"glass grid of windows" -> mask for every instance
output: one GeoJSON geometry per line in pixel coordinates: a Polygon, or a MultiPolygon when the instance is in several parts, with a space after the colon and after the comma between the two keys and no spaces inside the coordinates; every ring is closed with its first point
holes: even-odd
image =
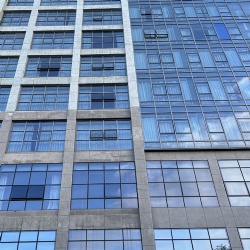
{"type": "Polygon", "coordinates": [[[246,250],[250,249],[250,228],[240,228],[238,229],[241,240],[243,247],[244,250],[246,250]]]}
{"type": "Polygon", "coordinates": [[[116,31],[83,31],[82,40],[82,48],[86,49],[91,48],[124,48],[124,40],[123,31],[118,31],[114,30],[116,31]]]}
{"type": "Polygon", "coordinates": [[[121,230],[118,229],[114,230],[69,230],[69,237],[68,250],[76,250],[74,249],[84,250],[82,249],[89,250],[101,249],[106,250],[112,249],[127,250],[142,250],[141,233],[139,229],[123,229],[121,230]]]}
{"type": "Polygon", "coordinates": [[[78,109],[82,110],[89,109],[125,109],[129,108],[129,104],[128,89],[127,85],[84,85],[79,87],[79,100],[78,109]]]}
{"type": "Polygon", "coordinates": [[[1,185],[0,210],[18,211],[19,210],[51,210],[58,209],[59,204],[60,192],[61,177],[62,171],[62,164],[27,164],[9,165],[5,164],[0,166],[0,179],[1,185]]]}
{"type": "Polygon", "coordinates": [[[33,36],[32,47],[30,48],[35,49],[72,49],[73,47],[74,37],[74,33],[72,32],[35,32],[33,36]]]}
{"type": "Polygon", "coordinates": [[[249,10],[250,6],[249,2],[216,2],[182,3],[172,2],[167,4],[163,1],[151,2],[140,2],[129,0],[135,58],[144,134],[146,148],[209,148],[246,147],[250,145],[249,125],[250,121],[250,97],[249,93],[250,83],[249,77],[250,53],[249,49],[250,39],[249,10]]]}
{"type": "Polygon", "coordinates": [[[1,22],[1,26],[27,26],[29,21],[30,13],[29,11],[16,11],[10,12],[4,12],[1,22]]]}
{"type": "Polygon", "coordinates": [[[154,232],[155,232],[156,250],[165,250],[169,249],[174,250],[198,250],[202,249],[207,250],[231,250],[230,244],[226,230],[225,228],[220,228],[196,229],[155,229],[154,232]]]}
{"type": "Polygon", "coordinates": [[[32,6],[34,2],[34,0],[9,0],[8,2],[8,6],[32,6]]]}
{"type": "Polygon", "coordinates": [[[66,122],[60,121],[51,121],[45,122],[47,121],[35,122],[29,121],[27,122],[13,122],[12,130],[10,136],[8,146],[8,152],[33,151],[63,151],[64,149],[65,134],[66,128],[66,122]]]}
{"type": "Polygon", "coordinates": [[[208,163],[207,161],[147,161],[147,168],[149,187],[152,207],[211,207],[218,206],[218,202],[211,175],[208,163]]]}
{"type": "Polygon", "coordinates": [[[36,25],[39,26],[67,26],[74,25],[75,23],[76,14],[75,11],[39,11],[39,13],[36,25]]]}
{"type": "Polygon", "coordinates": [[[226,190],[228,195],[231,206],[250,206],[250,160],[227,160],[223,161],[222,160],[218,161],[221,172],[226,190]]]}
{"type": "Polygon", "coordinates": [[[120,0],[85,0],[84,3],[86,5],[98,5],[113,4],[120,4],[120,0]]]}
{"type": "Polygon", "coordinates": [[[0,57],[0,77],[3,78],[13,78],[15,74],[16,69],[18,61],[18,57],[0,57]]]}
{"type": "Polygon", "coordinates": [[[7,104],[10,92],[10,89],[12,88],[8,87],[1,86],[0,89],[0,109],[1,111],[5,111],[7,104]]]}
{"type": "Polygon", "coordinates": [[[71,73],[72,58],[67,56],[63,56],[59,57],[57,56],[53,56],[51,57],[29,57],[28,59],[28,63],[26,68],[25,77],[69,77],[71,73]]]}
{"type": "Polygon", "coordinates": [[[69,92],[69,87],[57,86],[33,86],[29,87],[23,86],[21,90],[21,92],[17,108],[17,110],[66,110],[68,106],[69,92]]]}
{"type": "Polygon", "coordinates": [[[75,0],[55,0],[57,1],[53,0],[42,0],[41,2],[41,6],[48,6],[63,5],[76,5],[77,1],[75,0]]]}
{"type": "Polygon", "coordinates": [[[138,208],[137,194],[135,170],[134,162],[110,162],[108,163],[75,163],[74,166],[73,179],[72,192],[71,209],[102,209],[131,208],[138,208]]]}
{"type": "Polygon", "coordinates": [[[87,120],[83,121],[78,121],[77,124],[76,149],[77,150],[127,150],[132,149],[132,141],[131,124],[129,120],[87,120]]]}
{"type": "Polygon", "coordinates": [[[117,25],[122,24],[122,15],[121,10],[105,10],[93,11],[89,11],[85,10],[83,14],[83,24],[86,25],[117,25]]]}
{"type": "Polygon", "coordinates": [[[0,49],[3,50],[20,50],[22,47],[23,42],[25,34],[26,33],[20,32],[16,33],[0,33],[0,49]]]}
{"type": "Polygon", "coordinates": [[[41,249],[53,250],[55,249],[56,233],[56,231],[10,231],[6,232],[0,232],[0,245],[1,249],[8,249],[12,250],[16,249],[21,250],[27,249],[32,250],[43,250],[41,249]]]}
{"type": "Polygon", "coordinates": [[[115,55],[111,56],[82,56],[81,59],[81,67],[80,76],[84,77],[105,76],[125,76],[126,74],[126,69],[125,56],[122,56],[115,55]]]}

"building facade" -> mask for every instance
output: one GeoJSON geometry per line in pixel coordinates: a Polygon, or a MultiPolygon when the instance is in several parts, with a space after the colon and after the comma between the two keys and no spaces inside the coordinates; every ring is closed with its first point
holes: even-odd
{"type": "Polygon", "coordinates": [[[250,2],[243,0],[166,1],[158,0],[1,0],[0,5],[0,121],[0,250],[209,250],[250,250],[250,80],[249,76],[250,68],[250,2]]]}

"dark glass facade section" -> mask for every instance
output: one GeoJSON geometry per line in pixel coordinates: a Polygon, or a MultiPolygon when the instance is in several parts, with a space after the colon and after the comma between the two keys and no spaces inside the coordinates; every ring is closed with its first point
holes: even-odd
{"type": "Polygon", "coordinates": [[[85,77],[109,76],[125,76],[126,74],[126,69],[125,56],[114,55],[111,55],[107,56],[83,56],[81,57],[81,61],[80,76],[85,77]]]}
{"type": "Polygon", "coordinates": [[[83,31],[82,42],[82,48],[87,49],[91,48],[95,49],[102,48],[124,48],[124,39],[123,32],[121,31],[83,31]]]}
{"type": "Polygon", "coordinates": [[[85,86],[80,86],[79,91],[79,100],[78,109],[84,110],[87,109],[125,109],[129,108],[129,104],[128,87],[127,85],[83,85],[85,86]]]}
{"type": "Polygon", "coordinates": [[[218,202],[213,182],[208,163],[207,161],[147,161],[147,168],[149,188],[151,200],[151,206],[154,207],[214,207],[218,206],[218,202]]]}
{"type": "Polygon", "coordinates": [[[1,22],[1,26],[27,26],[29,21],[30,16],[30,12],[28,11],[16,11],[10,12],[10,11],[8,12],[4,12],[1,22]]]}
{"type": "Polygon", "coordinates": [[[185,249],[188,250],[197,250],[201,249],[212,250],[230,250],[231,248],[226,229],[224,228],[210,228],[206,229],[196,228],[191,229],[155,229],[154,232],[155,232],[156,250],[168,249],[177,250],[185,249]]]}
{"type": "Polygon", "coordinates": [[[61,57],[55,56],[51,57],[29,57],[28,59],[28,63],[26,68],[25,77],[69,77],[71,73],[72,59],[71,57],[63,56],[61,57]]]}
{"type": "Polygon", "coordinates": [[[39,11],[39,13],[36,25],[39,26],[67,26],[74,25],[76,16],[75,11],[39,11]]]}
{"type": "Polygon", "coordinates": [[[8,152],[19,152],[24,151],[22,152],[45,151],[63,151],[64,149],[65,134],[66,128],[66,122],[54,121],[47,121],[49,122],[43,121],[39,122],[38,120],[34,122],[15,122],[13,123],[8,145],[8,152]]]}
{"type": "Polygon", "coordinates": [[[108,250],[112,249],[129,250],[135,249],[138,250],[142,250],[141,233],[139,229],[117,229],[115,230],[69,230],[69,237],[68,250],[83,249],[90,250],[97,249],[108,250]]]}
{"type": "Polygon", "coordinates": [[[26,33],[17,32],[19,33],[0,33],[0,49],[3,50],[20,50],[22,47],[23,42],[25,34],[26,33]]]}
{"type": "Polygon", "coordinates": [[[40,250],[45,249],[50,250],[54,250],[55,248],[56,236],[56,231],[6,231],[4,232],[0,232],[0,247],[3,249],[13,249],[23,250],[21,249],[40,250]]]}
{"type": "Polygon", "coordinates": [[[78,121],[77,124],[76,147],[76,151],[83,150],[127,150],[132,149],[132,141],[131,124],[129,120],[93,120],[87,121],[78,121]]]}
{"type": "Polygon", "coordinates": [[[60,192],[61,177],[62,171],[62,164],[19,164],[17,165],[1,165],[0,168],[1,193],[0,202],[0,210],[18,211],[19,210],[51,210],[58,209],[59,204],[60,192]]]}
{"type": "Polygon", "coordinates": [[[99,10],[93,11],[86,10],[83,14],[83,25],[118,25],[122,24],[122,15],[121,10],[99,10]]]}
{"type": "Polygon", "coordinates": [[[18,61],[18,57],[0,57],[0,77],[3,78],[13,78],[15,74],[18,61]]]}
{"type": "Polygon", "coordinates": [[[72,32],[35,32],[33,36],[32,47],[30,48],[35,49],[72,49],[73,47],[74,37],[74,33],[72,32]]]}
{"type": "Polygon", "coordinates": [[[29,87],[23,86],[21,90],[21,92],[17,108],[17,110],[26,110],[24,111],[33,110],[66,110],[68,106],[69,91],[69,87],[57,86],[33,86],[29,87]]]}
{"type": "Polygon", "coordinates": [[[198,3],[186,2],[170,2],[158,1],[154,2],[129,0],[135,58],[145,143],[145,148],[226,148],[233,147],[242,148],[250,146],[250,117],[249,113],[250,97],[250,82],[249,77],[250,55],[249,46],[250,42],[249,3],[245,1],[237,2],[215,2],[217,3],[199,1],[198,3]]]}
{"type": "Polygon", "coordinates": [[[75,163],[74,166],[73,179],[72,192],[71,209],[108,209],[131,208],[138,208],[137,194],[135,170],[134,162],[110,162],[108,163],[75,163]]]}
{"type": "Polygon", "coordinates": [[[2,86],[1,88],[0,86],[0,111],[5,111],[9,96],[11,88],[6,86],[7,87],[2,86]]]}

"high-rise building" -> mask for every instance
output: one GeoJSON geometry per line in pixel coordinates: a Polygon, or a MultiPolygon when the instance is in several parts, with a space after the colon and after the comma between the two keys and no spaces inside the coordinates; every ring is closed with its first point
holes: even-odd
{"type": "Polygon", "coordinates": [[[0,121],[0,250],[243,250],[250,250],[250,49],[250,2],[245,0],[169,0],[0,0],[0,121]]]}

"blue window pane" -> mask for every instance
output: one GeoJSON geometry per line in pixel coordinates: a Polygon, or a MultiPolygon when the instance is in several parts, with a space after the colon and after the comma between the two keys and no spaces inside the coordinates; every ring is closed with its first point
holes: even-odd
{"type": "Polygon", "coordinates": [[[226,28],[224,24],[214,24],[215,29],[220,40],[221,39],[230,39],[230,37],[226,28]]]}

